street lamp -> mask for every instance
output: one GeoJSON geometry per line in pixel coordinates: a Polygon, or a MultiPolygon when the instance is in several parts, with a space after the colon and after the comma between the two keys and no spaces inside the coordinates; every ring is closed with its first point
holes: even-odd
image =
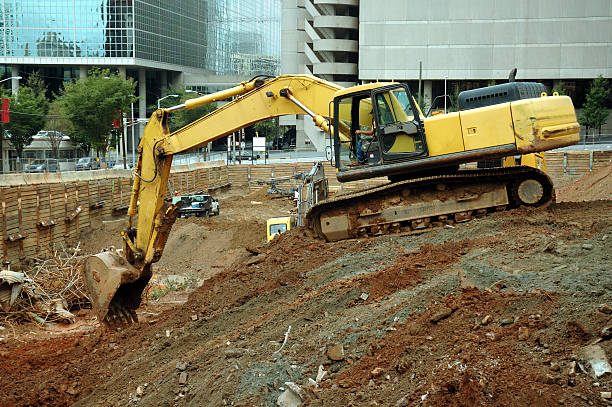
{"type": "Polygon", "coordinates": [[[159,99],[158,98],[157,104],[158,110],[160,107],[160,102],[165,99],[171,97],[179,97],[179,95],[175,94],[169,94],[171,95],[167,95],[159,99]]]}
{"type": "Polygon", "coordinates": [[[197,91],[190,89],[186,89],[185,92],[188,93],[194,93],[199,95],[203,95],[203,94],[197,91]]]}
{"type": "Polygon", "coordinates": [[[23,78],[20,76],[14,76],[0,80],[0,83],[6,81],[13,79],[21,80],[23,78]]]}

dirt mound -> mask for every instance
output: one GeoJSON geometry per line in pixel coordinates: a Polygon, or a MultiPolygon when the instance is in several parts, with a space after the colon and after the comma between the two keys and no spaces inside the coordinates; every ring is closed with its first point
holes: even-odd
{"type": "MultiPolygon", "coordinates": [[[[363,357],[342,372],[338,377],[339,387],[357,389],[367,386],[369,381],[373,381],[373,387],[385,382],[385,375],[394,376],[395,386],[405,392],[404,401],[407,406],[426,400],[426,405],[465,406],[485,405],[495,400],[495,405],[530,405],[557,404],[556,395],[541,395],[540,388],[547,381],[542,375],[541,363],[545,363],[546,356],[539,356],[543,360],[533,361],[523,342],[518,340],[519,332],[530,329],[532,338],[525,340],[535,344],[541,340],[539,333],[551,324],[550,317],[558,303],[555,295],[543,294],[518,294],[465,289],[460,293],[446,298],[443,304],[434,304],[425,311],[414,315],[404,323],[394,325],[394,330],[368,346],[363,357]],[[527,304],[529,308],[522,308],[520,314],[507,312],[527,304]],[[511,323],[500,322],[509,317],[513,317],[511,323]],[[529,379],[531,386],[525,386],[525,379],[529,379]],[[434,363],[423,363],[432,358],[434,363]],[[439,338],[449,338],[445,342],[439,338]],[[412,377],[420,377],[416,382],[412,377]]],[[[393,400],[386,400],[385,405],[390,405],[393,400]]]]}
{"type": "Polygon", "coordinates": [[[600,168],[585,175],[570,185],[557,192],[557,201],[561,202],[568,201],[579,202],[583,201],[604,200],[612,200],[612,165],[600,168]]]}
{"type": "MultiPolygon", "coordinates": [[[[576,353],[581,347],[597,339],[602,328],[612,324],[612,315],[603,304],[612,305],[612,201],[552,204],[548,209],[523,208],[420,234],[407,236],[392,235],[329,243],[313,238],[307,231],[297,228],[274,239],[270,244],[258,243],[236,258],[234,263],[207,279],[183,304],[165,311],[144,308],[143,322],[119,332],[104,334],[85,332],[67,337],[0,344],[0,405],[139,405],[155,406],[200,405],[273,406],[290,381],[299,386],[306,406],[426,406],[602,405],[600,392],[612,389],[610,376],[594,380],[576,368],[576,353]]],[[[216,231],[242,225],[244,235],[256,220],[259,207],[249,202],[227,208],[228,219],[183,220],[177,229],[176,244],[194,239],[202,247],[216,235],[209,234],[202,240],[196,225],[216,231]]],[[[612,340],[602,340],[598,344],[612,358],[612,340]]]]}

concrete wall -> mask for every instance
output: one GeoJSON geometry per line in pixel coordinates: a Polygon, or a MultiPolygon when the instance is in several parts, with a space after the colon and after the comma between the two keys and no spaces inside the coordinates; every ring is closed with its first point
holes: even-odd
{"type": "Polygon", "coordinates": [[[360,80],[393,79],[418,79],[418,62],[423,60],[423,79],[443,79],[445,75],[450,79],[505,79],[512,68],[518,67],[517,78],[541,79],[592,78],[601,75],[612,78],[612,2],[608,0],[519,0],[515,1],[497,0],[441,0],[431,3],[414,0],[385,0],[383,8],[379,0],[360,0],[359,76],[360,80]]]}

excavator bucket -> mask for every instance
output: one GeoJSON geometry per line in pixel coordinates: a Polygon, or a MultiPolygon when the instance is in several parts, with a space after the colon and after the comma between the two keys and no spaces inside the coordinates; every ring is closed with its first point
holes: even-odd
{"type": "Polygon", "coordinates": [[[141,300],[141,295],[151,277],[150,268],[142,271],[129,264],[126,259],[113,251],[107,251],[88,257],[85,263],[85,279],[93,309],[99,320],[111,328],[130,324],[138,321],[135,310],[139,307],[141,300]]]}

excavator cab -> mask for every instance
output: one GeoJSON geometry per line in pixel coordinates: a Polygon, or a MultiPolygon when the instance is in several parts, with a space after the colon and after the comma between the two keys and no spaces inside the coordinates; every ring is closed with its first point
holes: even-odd
{"type": "Polygon", "coordinates": [[[420,112],[406,84],[366,84],[337,92],[334,98],[334,122],[341,124],[335,127],[334,141],[336,164],[339,172],[363,171],[364,166],[375,166],[427,156],[427,149],[420,112]],[[348,135],[345,129],[349,129],[348,135]]]}

